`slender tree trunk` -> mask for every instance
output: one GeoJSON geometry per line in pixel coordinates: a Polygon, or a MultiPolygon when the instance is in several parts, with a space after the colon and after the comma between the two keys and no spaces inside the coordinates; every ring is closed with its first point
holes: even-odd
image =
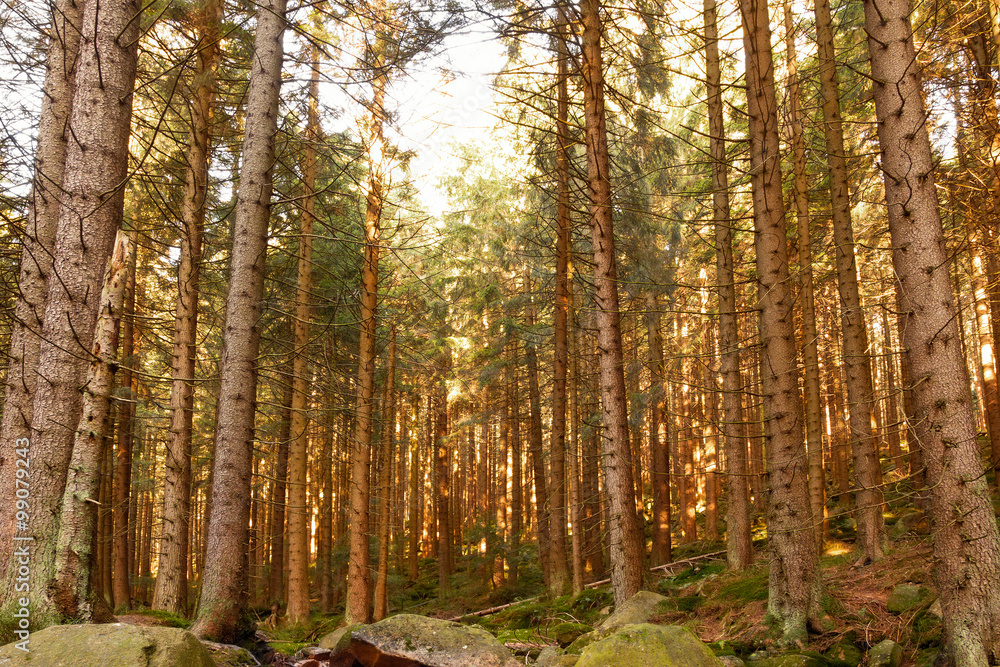
{"type": "Polygon", "coordinates": [[[253,632],[247,613],[249,601],[247,552],[257,383],[257,361],[260,342],[260,326],[277,121],[283,52],[286,0],[268,0],[259,7],[245,123],[243,163],[238,192],[221,364],[212,482],[211,509],[207,536],[206,563],[198,617],[192,630],[196,635],[232,644],[253,632]]]}
{"type": "Polygon", "coordinates": [[[128,280],[132,242],[126,235],[120,232],[105,275],[87,375],[83,390],[82,412],[75,435],[67,482],[61,507],[55,557],[55,574],[48,591],[61,618],[87,622],[103,622],[112,618],[99,588],[100,579],[94,579],[93,561],[96,556],[91,549],[97,528],[102,459],[106,450],[105,440],[111,431],[110,409],[114,375],[118,365],[117,355],[120,323],[128,280]]]}
{"type": "Polygon", "coordinates": [[[987,486],[981,472],[967,376],[959,342],[954,301],[949,282],[949,265],[935,188],[934,163],[928,135],[909,16],[909,3],[904,0],[866,0],[864,5],[890,231],[893,247],[893,264],[901,292],[901,310],[905,318],[903,340],[912,373],[915,416],[914,435],[922,450],[930,494],[929,507],[936,558],[933,576],[942,601],[945,657],[958,666],[990,664],[1000,659],[1000,544],[987,486]]]}
{"type": "Polygon", "coordinates": [[[116,467],[115,476],[113,534],[114,539],[113,550],[114,564],[112,585],[116,608],[131,610],[132,595],[130,586],[131,578],[134,573],[134,560],[131,556],[134,543],[134,518],[131,507],[135,496],[132,488],[134,421],[136,397],[133,381],[135,327],[136,301],[135,297],[136,273],[136,253],[132,252],[126,299],[122,325],[122,376],[120,384],[118,411],[118,446],[116,452],[116,467]]]}
{"type": "MultiPolygon", "coordinates": [[[[512,359],[507,369],[506,415],[508,443],[511,451],[512,476],[511,523],[511,543],[508,550],[514,557],[508,561],[511,577],[516,580],[518,571],[518,553],[524,530],[524,506],[522,456],[520,421],[519,388],[516,359],[512,359]]],[[[543,575],[545,559],[540,559],[543,563],[543,575]]]]}
{"type": "Polygon", "coordinates": [[[704,13],[707,69],[707,92],[710,150],[712,158],[713,212],[715,221],[716,265],[719,300],[719,349],[723,390],[723,416],[721,423],[725,446],[728,500],[726,545],[728,565],[731,569],[742,570],[751,564],[753,557],[750,521],[747,451],[741,394],[742,390],[733,251],[733,229],[729,201],[728,166],[725,144],[725,132],[718,44],[716,0],[706,0],[704,13]]]}
{"type": "Polygon", "coordinates": [[[652,529],[651,564],[658,565],[671,562],[671,524],[669,459],[668,442],[660,438],[660,428],[663,423],[664,399],[664,373],[663,342],[660,327],[661,318],[656,295],[651,292],[646,294],[646,318],[649,353],[649,367],[651,380],[649,436],[651,459],[651,473],[653,506],[652,529]]]}
{"type": "Polygon", "coordinates": [[[829,0],[816,0],[815,8],[820,66],[820,76],[827,158],[830,178],[830,193],[843,333],[843,348],[854,475],[858,489],[856,493],[856,512],[860,553],[858,564],[874,562],[884,554],[885,533],[882,507],[884,503],[881,487],[882,477],[878,456],[876,436],[872,430],[874,398],[867,330],[859,294],[849,187],[840,108],[839,90],[829,0]]]}
{"type": "Polygon", "coordinates": [[[822,547],[824,537],[825,483],[824,473],[818,350],[812,267],[808,182],[806,166],[806,149],[800,107],[800,97],[793,17],[790,0],[784,0],[783,7],[788,75],[789,120],[794,170],[794,199],[796,218],[799,282],[802,323],[803,385],[805,396],[805,418],[809,479],[808,487],[812,519],[818,546],[822,547]]]}
{"type": "Polygon", "coordinates": [[[570,234],[569,171],[568,83],[569,75],[569,56],[567,44],[568,20],[565,6],[560,3],[557,30],[557,156],[556,275],[553,330],[554,334],[553,385],[550,451],[550,486],[549,501],[551,505],[549,594],[555,597],[566,593],[570,590],[572,582],[567,553],[566,439],[568,332],[568,301],[570,234]]]}
{"type": "Polygon", "coordinates": [[[450,500],[453,489],[451,485],[451,469],[452,465],[451,446],[447,439],[448,431],[448,416],[446,375],[450,367],[450,350],[445,346],[437,363],[435,385],[432,390],[433,394],[433,438],[436,466],[435,478],[436,486],[435,500],[438,531],[437,539],[438,549],[438,581],[439,597],[446,597],[451,591],[450,577],[454,570],[451,530],[450,500]]]}
{"type": "Polygon", "coordinates": [[[273,511],[269,528],[270,540],[270,561],[271,565],[268,588],[271,602],[281,604],[285,603],[284,586],[284,575],[285,527],[288,456],[291,422],[292,385],[287,365],[280,376],[284,385],[281,407],[281,420],[277,439],[276,466],[275,477],[271,500],[273,511]]]}
{"type": "MultiPolygon", "coordinates": [[[[419,575],[419,551],[421,524],[419,514],[419,496],[418,485],[421,484],[420,445],[419,424],[417,437],[413,438],[410,445],[410,463],[408,525],[409,540],[408,545],[409,557],[408,561],[409,569],[409,579],[415,582],[419,575]]],[[[412,412],[419,418],[419,407],[416,396],[413,400],[412,412]]]]}
{"type": "Polygon", "coordinates": [[[982,385],[985,402],[985,415],[991,447],[992,466],[995,471],[1000,465],[1000,395],[998,391],[997,374],[990,323],[986,270],[981,244],[972,242],[972,258],[973,268],[972,283],[976,316],[978,327],[978,342],[979,358],[982,369],[982,385]]]}
{"type": "Polygon", "coordinates": [[[603,451],[606,494],[610,518],[609,533],[612,587],[616,604],[622,604],[641,588],[643,575],[643,544],[636,513],[627,417],[612,210],[612,198],[604,97],[604,80],[601,42],[603,31],[600,0],[581,0],[580,15],[583,26],[582,53],[588,182],[591,210],[592,239],[603,425],[603,451]]]}
{"type": "Polygon", "coordinates": [[[761,389],[764,401],[766,450],[770,490],[768,505],[768,534],[772,557],[770,566],[768,611],[781,629],[785,641],[806,640],[806,623],[818,608],[820,585],[817,551],[807,491],[801,403],[798,392],[798,378],[780,168],[774,78],[767,4],[761,0],[741,0],[740,7],[744,30],[755,242],[759,291],[761,354],[761,389]]]}
{"type": "Polygon", "coordinates": [[[380,472],[379,495],[379,557],[375,593],[373,621],[383,620],[388,614],[388,571],[390,528],[390,498],[392,482],[393,459],[395,444],[396,402],[395,376],[396,370],[396,330],[394,326],[390,330],[389,362],[385,390],[386,398],[383,413],[382,464],[380,472]]]}
{"type": "MultiPolygon", "coordinates": [[[[529,400],[529,424],[530,452],[535,495],[535,526],[539,549],[539,556],[545,580],[548,586],[552,576],[552,554],[549,517],[550,504],[544,458],[541,409],[538,374],[537,351],[533,345],[525,342],[525,352],[527,368],[529,400]]],[[[534,327],[535,315],[534,305],[530,303],[526,317],[526,323],[529,328],[534,327]]]]}
{"type": "Polygon", "coordinates": [[[215,74],[220,58],[220,27],[222,8],[220,0],[205,0],[196,9],[195,25],[199,36],[198,66],[193,76],[195,88],[191,111],[191,127],[188,147],[182,220],[170,403],[171,415],[165,474],[163,520],[166,528],[161,531],[158,569],[152,607],[186,615],[188,607],[187,554],[189,550],[191,481],[191,453],[199,287],[208,180],[211,116],[216,91],[215,74]]]}
{"type": "Polygon", "coordinates": [[[306,136],[303,164],[303,181],[304,197],[299,239],[298,269],[294,328],[293,385],[291,415],[291,439],[289,443],[288,488],[288,527],[291,540],[289,548],[288,619],[293,625],[305,622],[309,615],[309,580],[308,571],[310,552],[308,537],[310,509],[306,501],[306,473],[308,465],[308,431],[309,427],[308,398],[310,389],[308,356],[312,259],[317,162],[316,149],[320,139],[318,109],[319,81],[319,49],[314,40],[311,49],[311,65],[306,136]]]}

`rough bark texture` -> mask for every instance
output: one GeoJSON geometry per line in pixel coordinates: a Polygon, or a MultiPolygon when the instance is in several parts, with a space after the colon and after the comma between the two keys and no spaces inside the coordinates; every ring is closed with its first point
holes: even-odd
{"type": "Polygon", "coordinates": [[[764,404],[765,436],[769,481],[768,534],[771,553],[768,612],[787,641],[805,640],[808,616],[818,604],[819,580],[818,557],[806,484],[806,457],[802,429],[802,405],[799,397],[793,317],[782,194],[774,78],[767,4],[761,0],[741,0],[740,8],[744,31],[749,124],[751,173],[756,260],[759,288],[761,355],[761,388],[764,404]]]}
{"type": "Polygon", "coordinates": [[[192,630],[195,634],[225,643],[235,643],[253,631],[248,616],[248,567],[249,521],[260,324],[274,159],[274,152],[283,55],[286,0],[269,0],[260,5],[247,101],[242,167],[237,201],[221,363],[210,516],[207,538],[205,571],[198,618],[192,630]]]}
{"type": "Polygon", "coordinates": [[[271,495],[271,501],[273,509],[269,526],[270,544],[270,566],[268,590],[270,603],[276,602],[280,605],[285,602],[284,587],[284,559],[285,543],[288,452],[288,442],[290,437],[291,385],[291,379],[287,372],[287,364],[281,376],[284,386],[282,404],[281,421],[277,441],[276,464],[275,477],[271,495]]]}
{"type": "Polygon", "coordinates": [[[79,622],[99,622],[111,620],[110,610],[99,592],[99,582],[95,580],[92,565],[97,555],[92,551],[93,539],[97,530],[98,509],[101,505],[98,495],[101,484],[101,460],[105,452],[104,440],[111,432],[111,397],[115,372],[118,365],[117,353],[120,323],[128,280],[132,241],[124,234],[119,232],[104,280],[86,380],[82,390],[82,411],[75,435],[66,486],[61,504],[55,561],[55,575],[48,589],[61,619],[79,622]]]}
{"type": "MultiPolygon", "coordinates": [[[[82,0],[60,0],[53,3],[44,83],[35,153],[35,165],[26,226],[21,237],[23,246],[17,283],[18,291],[11,331],[6,388],[0,432],[5,451],[13,451],[15,442],[30,435],[40,340],[52,266],[52,253],[58,220],[69,135],[67,129],[75,88],[75,68],[80,40],[79,30],[82,0]]],[[[14,546],[15,514],[9,511],[0,522],[0,573],[5,573],[14,546]]],[[[4,456],[0,462],[0,498],[14,498],[16,482],[15,456],[4,456]]]]}
{"type": "Polygon", "coordinates": [[[710,150],[712,158],[713,215],[715,228],[716,260],[719,306],[719,350],[723,397],[722,402],[723,414],[720,425],[724,438],[728,500],[726,544],[728,565],[732,569],[743,570],[753,562],[753,551],[750,527],[750,504],[748,478],[747,451],[741,394],[742,390],[733,249],[733,222],[731,218],[729,199],[728,166],[725,144],[724,112],[721,91],[721,78],[718,45],[717,10],[715,0],[706,0],[704,4],[707,92],[710,150]]]}
{"type": "Polygon", "coordinates": [[[36,609],[45,612],[51,609],[47,586],[53,574],[56,533],[76,425],[81,415],[80,389],[84,383],[101,293],[101,283],[123,212],[123,185],[126,177],[132,94],[135,78],[138,3],[119,1],[108,4],[88,4],[83,11],[79,61],[76,67],[76,91],[69,123],[73,139],[67,146],[62,198],[53,250],[52,278],[49,282],[37,369],[39,378],[33,402],[31,445],[30,503],[27,536],[34,536],[30,584],[36,609]]]}
{"type": "Polygon", "coordinates": [[[345,623],[369,623],[371,618],[371,598],[369,514],[372,425],[374,394],[376,316],[380,235],[385,169],[385,140],[383,134],[385,115],[385,89],[388,83],[377,42],[374,52],[376,61],[371,64],[371,70],[376,73],[372,81],[373,91],[365,143],[369,165],[368,188],[366,205],[364,261],[362,275],[361,321],[355,437],[352,452],[352,484],[350,492],[349,525],[350,543],[345,623]]]}
{"type": "Polygon", "coordinates": [[[319,49],[314,41],[311,50],[311,66],[305,147],[303,162],[303,182],[304,196],[298,243],[299,247],[294,329],[294,344],[290,440],[289,445],[287,519],[290,538],[289,554],[288,603],[287,615],[290,623],[300,624],[309,618],[309,582],[308,571],[310,552],[309,544],[311,511],[306,498],[306,475],[308,464],[308,430],[309,426],[308,403],[310,388],[308,353],[309,337],[313,236],[317,166],[316,146],[319,141],[318,97],[319,93],[319,49]]]}
{"type": "Polygon", "coordinates": [[[199,286],[208,179],[211,118],[216,89],[215,74],[220,59],[219,28],[222,16],[222,6],[220,0],[207,0],[197,7],[195,22],[199,36],[197,68],[194,74],[195,89],[191,107],[191,127],[187,154],[177,286],[171,392],[170,397],[171,421],[166,453],[163,514],[164,529],[160,533],[160,553],[152,607],[186,615],[188,610],[188,591],[187,570],[190,535],[191,459],[199,286]]]}
{"type": "Polygon", "coordinates": [[[824,476],[818,349],[812,268],[808,175],[806,169],[806,150],[800,106],[800,93],[793,19],[790,0],[784,0],[783,7],[788,75],[788,126],[791,136],[794,172],[794,188],[793,195],[795,207],[798,257],[799,299],[801,305],[802,335],[803,386],[805,397],[805,419],[809,477],[809,499],[818,546],[822,549],[824,534],[825,481],[824,476]]]}
{"type": "Polygon", "coordinates": [[[864,5],[890,231],[893,249],[893,264],[900,288],[900,308],[905,318],[902,340],[909,364],[913,391],[913,434],[922,451],[930,497],[928,501],[935,552],[934,580],[942,601],[945,657],[956,665],[987,665],[1000,660],[1000,549],[996,524],[978,454],[970,394],[955,316],[955,305],[949,281],[949,265],[934,182],[934,166],[918,76],[907,0],[867,0],[864,5]]]}
{"type": "Polygon", "coordinates": [[[379,490],[379,557],[374,599],[373,621],[383,620],[388,614],[388,570],[390,527],[390,505],[395,444],[396,404],[395,374],[396,370],[396,334],[394,326],[390,331],[389,364],[386,380],[383,425],[383,434],[381,446],[381,460],[379,490]]]}
{"type": "Polygon", "coordinates": [[[136,294],[136,253],[132,252],[130,272],[122,324],[122,373],[118,395],[118,441],[116,455],[113,528],[114,536],[113,554],[114,562],[112,587],[116,608],[127,610],[131,608],[131,577],[134,573],[134,559],[131,554],[134,544],[133,530],[135,521],[132,515],[134,496],[132,492],[132,466],[134,431],[135,400],[134,381],[132,370],[134,365],[136,294]]]}
{"type": "Polygon", "coordinates": [[[557,32],[557,148],[556,277],[553,319],[554,347],[552,409],[550,446],[551,452],[549,501],[551,505],[549,594],[555,597],[569,592],[572,583],[567,551],[566,416],[567,408],[568,302],[570,236],[569,170],[568,79],[567,19],[564,5],[560,5],[557,32]]]}
{"type": "Polygon", "coordinates": [[[856,513],[858,540],[861,553],[858,563],[873,562],[883,556],[886,537],[882,513],[883,497],[881,488],[882,478],[876,435],[872,429],[874,393],[868,349],[868,335],[859,293],[849,187],[829,0],[816,0],[815,5],[826,154],[830,178],[830,189],[843,340],[843,357],[845,369],[853,468],[856,485],[856,513]]]}
{"type": "Polygon", "coordinates": [[[612,197],[604,96],[604,83],[601,40],[603,31],[599,0],[581,0],[580,14],[583,27],[582,46],[582,67],[591,224],[594,261],[594,276],[603,427],[602,436],[605,483],[609,520],[609,543],[612,586],[616,604],[622,604],[641,588],[643,573],[643,542],[636,511],[623,368],[623,357],[612,211],[612,197]]]}
{"type": "Polygon", "coordinates": [[[435,383],[432,400],[433,412],[433,432],[432,436],[435,455],[435,495],[434,499],[437,517],[438,587],[439,597],[446,597],[451,591],[450,577],[454,570],[454,559],[452,543],[451,498],[453,490],[452,485],[452,460],[451,447],[447,437],[448,433],[448,414],[446,376],[451,364],[450,350],[446,346],[440,354],[435,371],[435,383]]]}
{"type": "Polygon", "coordinates": [[[652,525],[651,566],[671,562],[671,524],[669,454],[667,439],[660,436],[660,428],[663,423],[665,390],[664,383],[664,360],[662,335],[660,327],[661,317],[655,293],[646,295],[646,318],[651,385],[649,437],[650,441],[651,463],[650,469],[652,492],[652,525]]]}

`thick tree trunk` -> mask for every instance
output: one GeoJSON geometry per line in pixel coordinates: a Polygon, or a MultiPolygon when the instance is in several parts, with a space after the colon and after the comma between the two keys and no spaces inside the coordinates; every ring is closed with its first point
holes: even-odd
{"type": "Polygon", "coordinates": [[[207,539],[205,570],[198,617],[192,631],[197,635],[226,643],[235,643],[253,632],[247,613],[249,589],[247,554],[257,381],[257,361],[260,343],[260,326],[276,132],[283,52],[286,0],[268,0],[259,6],[246,114],[243,159],[236,209],[222,356],[213,467],[211,505],[207,539]]]}
{"type": "Polygon", "coordinates": [[[92,567],[96,554],[92,551],[100,503],[98,499],[101,483],[101,461],[105,452],[105,439],[111,431],[110,408],[114,377],[118,364],[117,355],[120,323],[128,280],[132,241],[120,231],[104,280],[86,380],[83,389],[82,411],[75,435],[66,486],[60,509],[59,526],[55,557],[55,574],[48,590],[60,618],[80,622],[100,622],[111,620],[111,611],[100,593],[99,580],[95,580],[92,567]]]}
{"type": "Polygon", "coordinates": [[[311,511],[306,499],[306,474],[308,466],[308,437],[309,421],[308,408],[310,385],[308,356],[313,238],[317,163],[316,148],[320,139],[318,111],[319,79],[319,49],[314,41],[311,50],[311,77],[309,87],[306,139],[303,162],[303,182],[304,198],[300,227],[294,333],[291,421],[288,474],[288,508],[287,517],[290,540],[289,548],[288,619],[293,625],[305,622],[309,615],[309,572],[310,545],[308,539],[311,511]]]}
{"type": "Polygon", "coordinates": [[[171,419],[166,460],[163,520],[166,528],[161,531],[159,563],[152,607],[186,615],[188,610],[188,593],[187,568],[190,528],[191,456],[199,285],[209,166],[210,124],[216,89],[215,74],[220,58],[220,29],[222,6],[220,0],[205,0],[196,10],[195,22],[199,37],[198,66],[192,78],[196,85],[191,110],[191,126],[187,156],[178,272],[171,393],[170,398],[171,419]]]}
{"type": "Polygon", "coordinates": [[[595,292],[603,424],[602,436],[606,496],[610,521],[609,535],[612,587],[616,603],[621,604],[641,588],[643,573],[643,543],[636,512],[623,369],[623,358],[612,211],[612,198],[604,97],[604,80],[601,42],[603,31],[600,0],[581,0],[580,13],[583,26],[582,49],[582,66],[588,166],[588,187],[590,200],[595,292]]]}
{"type": "MultiPolygon", "coordinates": [[[[79,59],[76,66],[76,92],[69,124],[72,139],[67,148],[58,222],[53,247],[52,279],[48,284],[37,369],[24,369],[46,380],[35,387],[30,445],[30,498],[27,530],[19,528],[17,538],[33,537],[29,583],[36,613],[54,612],[48,586],[54,572],[55,547],[60,510],[73,444],[75,426],[81,415],[80,389],[84,384],[101,294],[101,283],[123,212],[124,183],[126,178],[132,97],[135,78],[139,4],[122,0],[108,4],[91,3],[84,7],[79,59]]],[[[8,577],[7,605],[16,600],[12,576],[8,577]]]]}
{"type": "Polygon", "coordinates": [[[768,609],[787,641],[805,640],[807,621],[818,607],[820,586],[817,551],[806,483],[806,458],[802,429],[802,405],[799,397],[793,316],[783,205],[774,78],[767,4],[761,0],[741,0],[740,7],[744,30],[755,245],[759,291],[761,354],[761,389],[764,401],[766,446],[769,481],[768,532],[771,554],[768,609]]]}
{"type": "MultiPolygon", "coordinates": [[[[53,3],[44,83],[35,153],[34,171],[26,225],[21,238],[22,248],[17,287],[18,291],[11,331],[6,386],[0,431],[6,452],[20,447],[19,440],[30,437],[39,353],[39,346],[53,261],[52,254],[58,221],[69,136],[67,125],[71,112],[75,87],[75,69],[80,40],[81,0],[60,0],[53,3]]],[[[0,573],[6,573],[9,560],[14,549],[15,512],[7,512],[0,523],[0,573]]],[[[0,460],[0,498],[14,498],[16,489],[16,457],[6,456],[0,460]]]]}
{"type": "Polygon", "coordinates": [[[864,5],[883,170],[895,272],[901,288],[901,309],[905,318],[903,337],[913,383],[914,437],[921,447],[926,471],[935,555],[934,579],[942,601],[945,657],[958,666],[990,664],[1000,659],[1000,542],[987,486],[981,472],[971,400],[956,322],[954,300],[949,282],[949,266],[935,188],[934,167],[914,52],[909,3],[905,0],[866,0],[864,5]]]}
{"type": "Polygon", "coordinates": [[[884,502],[881,488],[882,478],[876,436],[872,429],[874,395],[868,346],[868,334],[859,294],[849,187],[829,0],[816,0],[815,5],[826,150],[830,180],[830,189],[843,340],[843,348],[854,476],[858,489],[856,493],[856,513],[859,545],[861,552],[858,564],[873,562],[882,556],[886,539],[882,511],[884,502]]]}

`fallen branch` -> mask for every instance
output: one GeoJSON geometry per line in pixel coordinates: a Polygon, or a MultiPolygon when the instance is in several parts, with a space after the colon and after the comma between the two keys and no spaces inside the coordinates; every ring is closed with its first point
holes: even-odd
{"type": "MultiPolygon", "coordinates": [[[[666,571],[695,562],[714,558],[718,556],[726,553],[726,551],[718,551],[692,557],[690,558],[661,565],[650,568],[650,571],[666,571]]],[[[487,616],[513,606],[532,601],[537,600],[542,596],[535,596],[535,597],[524,599],[478,611],[465,614],[448,619],[450,621],[459,621],[463,618],[470,616],[487,616]]],[[[584,588],[594,588],[611,582],[610,578],[585,584],[584,588]]]]}

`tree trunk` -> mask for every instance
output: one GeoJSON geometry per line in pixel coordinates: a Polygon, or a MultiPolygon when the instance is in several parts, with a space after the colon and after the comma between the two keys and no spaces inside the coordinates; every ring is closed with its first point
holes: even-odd
{"type": "Polygon", "coordinates": [[[189,548],[191,480],[191,453],[197,335],[197,318],[202,247],[208,180],[211,115],[216,91],[215,74],[220,58],[220,27],[222,6],[219,0],[205,0],[196,10],[195,22],[199,37],[198,66],[192,77],[196,85],[191,111],[191,127],[188,146],[181,234],[170,403],[171,417],[165,473],[163,521],[167,528],[161,531],[158,568],[152,608],[186,615],[188,608],[187,556],[189,548]]]}
{"type": "Polygon", "coordinates": [[[664,375],[663,342],[660,327],[661,318],[656,296],[651,292],[646,294],[646,318],[649,355],[649,369],[651,378],[649,435],[651,459],[652,503],[652,529],[651,564],[655,566],[671,562],[671,524],[669,458],[668,443],[660,437],[660,427],[663,422],[664,402],[664,375]]]}
{"type": "Polygon", "coordinates": [[[392,483],[393,458],[395,445],[396,401],[395,375],[396,369],[396,335],[395,326],[390,329],[389,363],[385,390],[386,398],[383,413],[383,432],[381,452],[382,460],[379,488],[379,558],[375,592],[373,621],[383,620],[388,614],[388,569],[390,529],[390,498],[392,483]]]}
{"type": "Polygon", "coordinates": [[[305,622],[309,615],[309,581],[308,570],[310,551],[308,537],[311,512],[306,500],[306,473],[308,465],[308,432],[309,426],[308,403],[310,384],[308,356],[313,236],[317,166],[316,147],[320,140],[318,109],[319,79],[319,49],[314,41],[311,47],[311,75],[309,91],[306,136],[303,164],[303,184],[304,196],[299,237],[298,270],[294,327],[293,382],[288,474],[288,527],[290,539],[289,550],[288,619],[293,625],[305,622]]]}
{"type": "MultiPolygon", "coordinates": [[[[58,221],[53,248],[53,280],[49,280],[36,369],[24,369],[46,379],[35,387],[30,445],[28,526],[16,538],[33,537],[29,586],[37,594],[32,601],[36,613],[56,612],[47,588],[53,575],[58,521],[74,439],[74,429],[81,415],[80,389],[84,384],[101,294],[101,283],[123,213],[123,185],[126,180],[132,97],[135,78],[138,3],[121,0],[107,5],[88,4],[83,10],[80,56],[76,66],[76,91],[69,123],[74,140],[67,147],[58,221]]],[[[13,571],[8,572],[5,606],[15,601],[13,571]]]]}
{"type": "MultiPolygon", "coordinates": [[[[18,292],[11,328],[6,388],[0,430],[8,452],[19,446],[20,439],[30,437],[39,355],[39,346],[53,261],[52,254],[58,222],[69,135],[67,131],[75,89],[75,69],[79,47],[82,0],[60,0],[52,4],[52,16],[49,29],[50,39],[46,59],[46,68],[34,161],[34,172],[25,228],[21,238],[22,248],[17,286],[18,292]]],[[[14,550],[15,512],[8,512],[0,524],[0,573],[6,573],[9,560],[14,550]]],[[[16,458],[9,456],[0,461],[0,498],[15,498],[16,458]]],[[[10,601],[13,592],[5,596],[10,601]]]]}
{"type": "Polygon", "coordinates": [[[882,510],[884,502],[881,488],[882,478],[876,436],[872,430],[874,394],[868,350],[868,334],[859,294],[849,187],[841,117],[839,92],[829,0],[816,0],[815,5],[826,150],[830,180],[830,194],[843,334],[843,357],[846,373],[846,390],[849,409],[850,435],[856,485],[856,510],[858,542],[861,552],[858,565],[873,562],[882,557],[886,538],[882,510]]]}
{"type": "Polygon", "coordinates": [[[612,211],[612,196],[604,98],[604,80],[601,42],[603,31],[600,0],[581,0],[580,14],[583,27],[582,48],[582,65],[588,170],[588,186],[591,208],[591,218],[603,431],[603,451],[606,495],[610,518],[609,533],[612,587],[616,604],[622,604],[641,588],[643,575],[643,542],[637,519],[627,418],[612,211]]]}
{"type": "Polygon", "coordinates": [[[220,377],[212,482],[211,511],[208,527],[205,570],[198,617],[192,629],[196,635],[225,643],[236,643],[254,631],[248,616],[248,569],[247,554],[257,380],[257,365],[270,205],[283,51],[286,0],[269,0],[259,7],[242,151],[243,159],[236,209],[220,377]]]}
{"type": "Polygon", "coordinates": [[[281,605],[285,603],[284,586],[284,575],[285,527],[288,454],[291,423],[291,412],[292,390],[291,378],[286,364],[280,376],[284,384],[281,408],[281,417],[277,440],[275,481],[272,489],[271,502],[273,508],[272,517],[269,527],[270,545],[269,601],[281,605]]]}
{"type": "MultiPolygon", "coordinates": [[[[544,458],[544,449],[542,433],[542,421],[539,386],[537,352],[533,344],[525,343],[529,398],[529,425],[530,451],[535,500],[535,528],[537,536],[540,562],[547,587],[551,586],[552,572],[552,553],[549,516],[550,504],[544,458]]],[[[535,326],[535,310],[533,303],[528,306],[526,317],[526,324],[529,329],[535,326]]]]}
{"type": "Polygon", "coordinates": [[[806,640],[806,623],[818,607],[820,586],[818,559],[807,490],[801,402],[799,397],[794,330],[780,167],[774,79],[767,3],[760,0],[741,0],[740,7],[744,30],[755,245],[759,291],[761,354],[761,390],[764,401],[767,461],[770,484],[768,504],[768,534],[772,558],[770,567],[768,610],[787,641],[806,640]]]}
{"type": "Polygon", "coordinates": [[[117,355],[120,323],[128,280],[132,242],[125,234],[119,232],[104,280],[86,380],[83,389],[82,413],[75,434],[67,481],[61,508],[55,558],[55,574],[48,591],[61,618],[81,622],[103,622],[111,619],[111,612],[99,591],[99,579],[95,580],[92,566],[96,554],[91,551],[100,504],[98,499],[101,483],[101,460],[105,452],[105,439],[110,433],[110,408],[114,377],[118,364],[117,355]]]}
{"type": "Polygon", "coordinates": [[[808,487],[812,520],[818,547],[822,548],[825,535],[825,491],[818,350],[812,267],[808,176],[806,168],[806,149],[800,107],[800,95],[793,19],[790,0],[784,0],[783,6],[788,74],[789,121],[794,169],[794,199],[796,218],[799,282],[802,324],[803,387],[805,395],[805,418],[809,479],[808,487]]]}
{"type": "Polygon", "coordinates": [[[433,439],[436,465],[435,482],[435,502],[437,510],[438,578],[439,597],[447,597],[451,590],[450,577],[454,570],[451,528],[450,500],[453,490],[451,484],[451,472],[452,464],[451,447],[448,441],[448,414],[446,376],[451,364],[450,350],[445,345],[440,354],[436,370],[435,385],[432,389],[433,395],[433,439]]]}
{"type": "Polygon", "coordinates": [[[113,555],[114,561],[112,586],[116,609],[131,610],[131,578],[134,573],[134,560],[131,556],[132,545],[130,539],[134,524],[131,507],[134,496],[132,489],[132,467],[136,395],[133,384],[134,350],[136,301],[135,297],[136,265],[136,252],[131,255],[127,293],[122,322],[122,377],[120,382],[118,410],[118,445],[116,449],[113,530],[113,555]]]}
{"type": "Polygon", "coordinates": [[[986,481],[981,473],[969,388],[956,325],[954,300],[949,282],[949,266],[935,188],[934,167],[913,44],[909,3],[904,0],[866,0],[864,5],[890,231],[893,248],[893,264],[901,292],[901,309],[905,318],[903,342],[910,365],[916,421],[913,425],[915,440],[921,444],[930,495],[929,504],[935,555],[934,579],[942,601],[945,657],[957,665],[984,665],[1000,660],[1000,546],[986,481]]]}

